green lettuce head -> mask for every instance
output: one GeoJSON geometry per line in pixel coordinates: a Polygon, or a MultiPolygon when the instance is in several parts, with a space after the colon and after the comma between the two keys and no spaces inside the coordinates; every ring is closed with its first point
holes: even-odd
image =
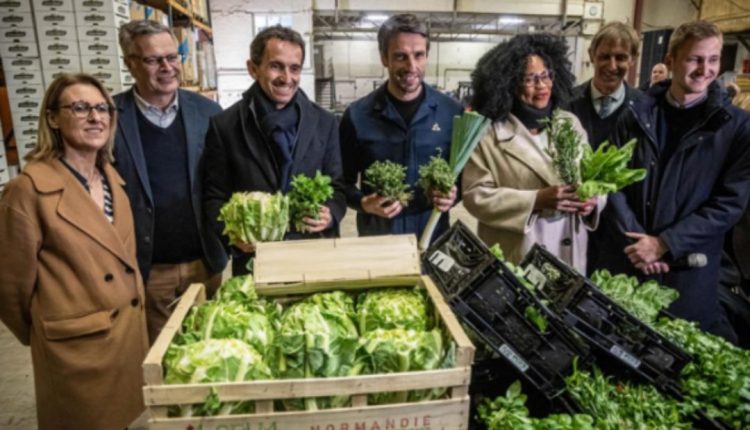
{"type": "Polygon", "coordinates": [[[394,329],[399,328],[417,330],[427,330],[432,328],[433,323],[428,302],[423,290],[415,288],[383,288],[368,291],[358,297],[357,315],[360,333],[364,334],[377,329],[394,329]]]}

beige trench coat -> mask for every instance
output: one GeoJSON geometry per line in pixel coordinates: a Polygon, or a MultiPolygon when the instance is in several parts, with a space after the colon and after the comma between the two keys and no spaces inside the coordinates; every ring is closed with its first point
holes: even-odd
{"type": "Polygon", "coordinates": [[[0,254],[0,318],[23,344],[30,345],[33,362],[39,429],[123,429],[143,411],[141,365],[148,348],[144,308],[144,290],[136,262],[134,232],[131,210],[123,189],[123,181],[111,166],[106,165],[104,170],[112,191],[115,223],[110,223],[82,186],[59,160],[48,162],[31,162],[20,176],[8,184],[0,201],[0,241],[3,250],[0,254]]]}
{"type": "MultiPolygon", "coordinates": [[[[478,219],[478,235],[489,247],[498,242],[510,262],[518,264],[534,243],[538,243],[579,271],[585,274],[586,262],[587,231],[596,228],[600,214],[606,202],[604,197],[599,198],[596,211],[585,220],[578,216],[552,211],[534,211],[533,207],[538,189],[561,184],[548,155],[537,147],[528,129],[512,113],[506,122],[495,122],[480,142],[463,171],[463,201],[467,211],[478,219]]],[[[562,113],[572,119],[581,137],[581,145],[587,145],[586,134],[577,118],[568,112],[562,113]]]]}

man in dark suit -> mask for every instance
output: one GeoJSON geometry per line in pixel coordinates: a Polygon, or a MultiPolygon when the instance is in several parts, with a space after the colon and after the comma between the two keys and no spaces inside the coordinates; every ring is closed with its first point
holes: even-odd
{"type": "Polygon", "coordinates": [[[202,214],[202,184],[199,167],[209,116],[221,112],[219,105],[200,95],[179,89],[181,69],[176,39],[167,26],[151,21],[133,21],[121,27],[119,36],[126,63],[136,82],[133,88],[114,97],[119,117],[114,152],[116,168],[126,182],[126,190],[130,199],[136,228],[138,262],[146,287],[146,306],[150,341],[153,342],[171,313],[171,305],[191,283],[204,282],[211,296],[221,282],[221,274],[227,262],[227,256],[220,242],[208,229],[202,214]]]}
{"type": "Polygon", "coordinates": [[[579,119],[587,132],[589,144],[596,148],[607,139],[617,120],[630,101],[640,98],[640,91],[627,85],[625,79],[629,70],[633,66],[638,55],[640,42],[637,32],[631,27],[618,21],[612,21],[603,26],[593,37],[589,50],[589,55],[594,71],[594,77],[574,89],[574,98],[570,105],[570,109],[579,119]]]}
{"type": "MultiPolygon", "coordinates": [[[[232,193],[242,191],[287,192],[293,175],[302,174],[311,177],[319,170],[332,178],[334,196],[323,206],[318,219],[307,218],[305,232],[293,232],[290,238],[332,237],[338,235],[338,226],[345,213],[346,207],[343,191],[342,172],[337,123],[334,116],[308,99],[304,92],[298,88],[305,55],[305,42],[297,31],[277,25],[267,28],[256,35],[250,46],[251,57],[247,62],[248,71],[255,82],[243,95],[242,99],[217,116],[211,118],[204,156],[204,207],[205,215],[213,224],[215,234],[220,237],[224,227],[217,219],[220,209],[230,198],[232,193]]],[[[234,275],[248,272],[245,266],[254,244],[236,244],[233,248],[233,271],[234,275]]]]}

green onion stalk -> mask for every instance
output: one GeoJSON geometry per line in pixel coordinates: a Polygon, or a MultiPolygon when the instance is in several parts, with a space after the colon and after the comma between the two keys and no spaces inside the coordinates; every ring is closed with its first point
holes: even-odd
{"type": "MultiPolygon", "coordinates": [[[[480,114],[473,112],[464,112],[463,114],[454,116],[453,123],[449,163],[454,179],[458,177],[477,145],[489,126],[491,121],[480,114]]],[[[425,250],[429,245],[433,234],[442,213],[438,209],[434,209],[422,234],[419,241],[419,246],[420,250],[425,250]]]]}

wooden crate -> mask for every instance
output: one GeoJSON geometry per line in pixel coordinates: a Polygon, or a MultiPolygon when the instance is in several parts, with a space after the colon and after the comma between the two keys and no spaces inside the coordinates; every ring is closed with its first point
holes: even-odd
{"type": "Polygon", "coordinates": [[[149,428],[155,429],[320,430],[370,430],[374,429],[449,430],[468,429],[469,399],[468,392],[474,348],[433,282],[427,276],[420,276],[416,239],[412,236],[388,236],[390,237],[303,241],[259,245],[256,261],[256,288],[260,296],[286,297],[336,289],[355,290],[371,288],[420,285],[426,289],[442,325],[456,343],[455,367],[451,369],[346,377],[272,380],[234,383],[164,385],[162,363],[165,352],[192,306],[205,301],[203,285],[193,284],[183,296],[170,319],[144,361],[144,395],[149,414],[149,428]],[[212,389],[222,401],[255,400],[256,414],[209,417],[167,418],[167,405],[202,403],[212,389]],[[352,395],[352,407],[325,410],[282,412],[274,410],[273,400],[281,399],[319,397],[333,395],[352,395]],[[367,393],[439,388],[448,388],[449,395],[445,399],[411,403],[367,406],[367,393]]]}

